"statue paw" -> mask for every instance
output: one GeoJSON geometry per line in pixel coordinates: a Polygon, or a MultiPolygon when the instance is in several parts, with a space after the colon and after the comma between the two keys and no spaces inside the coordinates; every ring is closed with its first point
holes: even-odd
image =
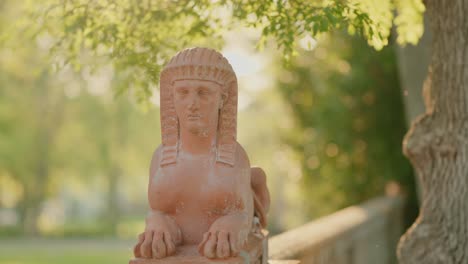
{"type": "Polygon", "coordinates": [[[230,257],[237,256],[240,250],[240,246],[239,242],[238,235],[232,232],[222,231],[209,231],[204,234],[203,241],[199,244],[198,250],[200,254],[208,258],[217,258],[222,259],[230,257]]]}
{"type": "Polygon", "coordinates": [[[170,232],[161,230],[147,230],[140,234],[138,238],[138,242],[134,249],[134,253],[135,257],[140,258],[163,258],[174,254],[176,251],[175,243],[171,236],[170,232]]]}

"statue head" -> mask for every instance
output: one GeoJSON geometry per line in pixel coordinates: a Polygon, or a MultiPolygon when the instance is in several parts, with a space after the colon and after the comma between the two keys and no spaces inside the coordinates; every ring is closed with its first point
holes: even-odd
{"type": "Polygon", "coordinates": [[[206,48],[190,48],[182,51],[175,55],[161,72],[160,81],[160,92],[162,148],[162,155],[161,166],[177,162],[180,130],[184,128],[203,137],[206,128],[214,125],[217,131],[216,142],[216,161],[230,165],[234,165],[236,142],[237,108],[237,78],[229,62],[217,51],[206,48]],[[190,99],[192,95],[204,99],[200,101],[190,99]]]}

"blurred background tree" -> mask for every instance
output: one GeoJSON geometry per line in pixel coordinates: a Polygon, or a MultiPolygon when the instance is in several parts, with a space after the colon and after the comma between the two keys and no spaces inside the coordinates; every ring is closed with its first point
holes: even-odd
{"type": "MultiPolygon", "coordinates": [[[[0,75],[2,97],[2,126],[0,156],[0,162],[2,166],[2,176],[15,179],[14,187],[17,191],[18,197],[13,197],[17,202],[20,222],[24,227],[25,232],[34,234],[36,232],[35,223],[40,213],[40,205],[49,195],[49,183],[53,181],[50,177],[50,173],[56,165],[57,160],[54,156],[55,147],[54,143],[57,137],[57,132],[63,122],[64,104],[64,91],[51,76],[47,66],[43,62],[44,56],[37,55],[37,51],[26,46],[19,46],[15,51],[4,49],[0,61],[0,75]]],[[[4,188],[11,187],[3,185],[4,188]]]]}
{"type": "MultiPolygon", "coordinates": [[[[118,234],[118,219],[124,219],[128,210],[140,208],[143,212],[145,195],[140,192],[145,186],[134,186],[132,177],[146,174],[148,160],[155,146],[147,143],[148,138],[159,138],[159,109],[153,108],[144,113],[132,95],[126,94],[116,99],[112,90],[120,80],[113,74],[112,69],[103,67],[93,74],[88,66],[73,71],[68,65],[57,72],[50,68],[49,54],[50,40],[46,37],[29,42],[10,42],[0,50],[0,200],[0,230],[2,234],[8,233],[34,235],[83,235],[118,234]],[[102,219],[96,225],[96,216],[102,219]]],[[[3,33],[9,30],[5,25],[11,24],[21,12],[20,3],[12,1],[3,1],[1,7],[0,24],[3,33]]]]}
{"type": "Polygon", "coordinates": [[[311,51],[301,51],[298,57],[294,58],[288,67],[279,69],[278,75],[278,86],[292,111],[296,128],[283,135],[284,140],[297,152],[303,172],[304,192],[307,198],[306,207],[309,215],[313,217],[323,216],[344,207],[356,204],[384,193],[386,185],[390,182],[397,182],[405,188],[408,196],[408,206],[406,224],[412,223],[417,213],[417,203],[413,173],[408,161],[402,155],[401,144],[406,128],[395,54],[393,43],[379,51],[369,47],[364,39],[339,31],[323,36],[310,47],[311,51]]]}
{"type": "MultiPolygon", "coordinates": [[[[253,97],[240,113],[240,142],[245,142],[254,162],[267,168],[274,199],[272,213],[271,230],[277,232],[382,193],[386,182],[392,180],[403,184],[412,196],[414,186],[410,168],[401,155],[401,141],[405,129],[393,48],[387,46],[393,20],[397,26],[399,43],[415,43],[422,33],[421,14],[424,9],[420,1],[384,1],[378,5],[368,0],[343,2],[317,1],[131,1],[32,1],[18,2],[7,0],[0,3],[1,50],[0,63],[0,183],[0,206],[18,211],[22,231],[52,235],[91,234],[133,235],[127,226],[142,226],[149,156],[160,140],[157,101],[157,89],[159,72],[168,59],[182,48],[199,45],[220,49],[225,44],[224,35],[238,27],[254,27],[259,31],[258,46],[265,48],[263,57],[273,57],[262,73],[275,76],[267,89],[251,92],[243,91],[253,97]],[[283,219],[295,214],[287,207],[304,211],[295,220],[283,219]],[[96,213],[101,219],[96,227],[96,213]],[[383,50],[379,53],[367,45],[383,50]],[[303,49],[297,45],[306,42],[303,49]]],[[[232,42],[241,42],[239,37],[232,42]]]]}
{"type": "MultiPolygon", "coordinates": [[[[48,0],[39,2],[30,1],[22,6],[26,15],[17,21],[21,34],[27,37],[45,35],[51,39],[51,49],[55,59],[55,66],[71,65],[75,70],[85,65],[99,66],[102,59],[110,61],[121,80],[120,85],[116,86],[117,93],[134,89],[136,97],[141,104],[147,102],[152,93],[151,87],[158,84],[159,73],[165,62],[183,47],[203,45],[219,49],[223,43],[223,33],[240,26],[252,27],[261,30],[260,47],[271,37],[286,59],[295,54],[297,42],[302,38],[313,37],[321,33],[341,28],[352,34],[358,33],[366,38],[371,46],[380,49],[387,44],[393,20],[397,27],[399,43],[416,43],[423,31],[422,14],[424,7],[419,0],[403,1],[398,0],[377,2],[371,0],[337,1],[256,1],[244,0],[198,1],[187,0],[179,1],[121,1],[48,0]]],[[[14,31],[6,31],[8,35],[17,36],[14,31]]]]}

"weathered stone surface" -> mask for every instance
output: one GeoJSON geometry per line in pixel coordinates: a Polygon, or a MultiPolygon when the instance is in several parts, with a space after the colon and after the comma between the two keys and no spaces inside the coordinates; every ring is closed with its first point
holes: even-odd
{"type": "MultiPolygon", "coordinates": [[[[225,259],[209,259],[200,255],[196,245],[188,245],[177,247],[175,255],[159,259],[154,258],[148,259],[142,258],[138,258],[130,260],[129,264],[200,264],[207,264],[211,263],[222,264],[242,264],[246,263],[253,264],[262,264],[266,263],[266,259],[263,259],[263,255],[266,258],[267,254],[265,254],[267,243],[267,238],[251,235],[250,234],[247,246],[242,250],[238,256],[225,259]]],[[[292,264],[294,263],[272,262],[278,264],[292,264]]]]}
{"type": "Polygon", "coordinates": [[[218,263],[259,263],[261,254],[266,256],[266,240],[260,230],[266,227],[266,217],[270,201],[265,172],[259,167],[251,167],[248,156],[236,139],[237,115],[237,78],[229,62],[217,51],[206,48],[193,48],[181,51],[173,57],[161,72],[160,81],[161,129],[162,143],[154,152],[150,167],[148,190],[150,210],[147,217],[145,230],[139,235],[134,251],[135,259],[130,263],[211,263],[213,259],[218,259],[218,263]]]}

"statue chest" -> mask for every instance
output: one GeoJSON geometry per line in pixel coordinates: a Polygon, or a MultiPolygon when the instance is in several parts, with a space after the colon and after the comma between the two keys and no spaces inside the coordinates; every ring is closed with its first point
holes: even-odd
{"type": "Polygon", "coordinates": [[[156,173],[152,177],[149,189],[149,197],[152,208],[175,216],[180,215],[203,216],[215,218],[235,210],[243,208],[243,206],[240,198],[239,173],[243,173],[238,168],[228,167],[211,162],[193,162],[188,161],[157,169],[156,173]]]}

